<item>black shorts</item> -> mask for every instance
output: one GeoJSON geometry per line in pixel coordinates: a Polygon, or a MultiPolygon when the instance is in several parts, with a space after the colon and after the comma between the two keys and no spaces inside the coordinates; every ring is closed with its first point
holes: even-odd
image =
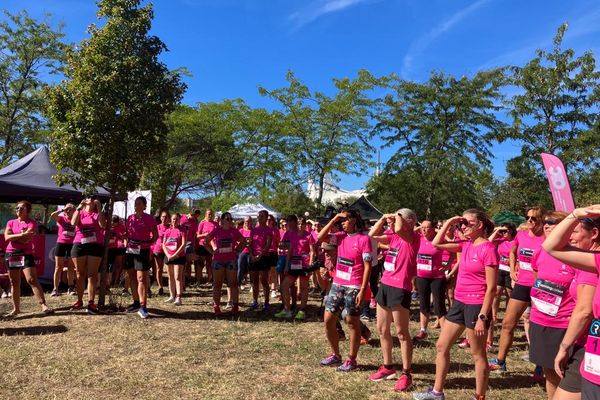
{"type": "Polygon", "coordinates": [[[98,243],[90,243],[84,244],[78,243],[74,243],[72,249],[71,254],[71,258],[76,258],[88,256],[95,257],[99,257],[99,258],[103,257],[103,253],[104,249],[102,245],[98,243]]]}
{"type": "Polygon", "coordinates": [[[57,243],[55,249],[55,257],[64,258],[69,257],[71,256],[71,252],[73,245],[72,243],[57,243]]]}
{"type": "Polygon", "coordinates": [[[564,377],[560,382],[559,387],[564,390],[571,393],[581,393],[581,382],[582,380],[580,372],[580,367],[585,355],[585,347],[575,345],[572,350],[572,353],[567,363],[564,373],[564,377]]]}
{"type": "Polygon", "coordinates": [[[515,284],[512,291],[511,295],[511,299],[519,300],[524,302],[531,303],[531,295],[530,297],[531,286],[525,286],[517,284],[515,284]]]}
{"type": "Polygon", "coordinates": [[[554,369],[554,360],[559,349],[560,344],[566,332],[566,328],[555,328],[543,326],[530,321],[529,330],[529,337],[530,341],[529,348],[529,361],[543,367],[543,368],[554,369]]]}
{"type": "Polygon", "coordinates": [[[156,259],[164,259],[166,255],[162,252],[154,252],[153,254],[156,259]]]}
{"type": "Polygon", "coordinates": [[[150,249],[140,249],[140,254],[134,254],[126,253],[125,269],[134,269],[137,271],[150,271],[150,249]]]}
{"type": "Polygon", "coordinates": [[[430,315],[431,305],[431,296],[433,293],[434,307],[434,314],[441,318],[447,314],[446,303],[446,278],[428,278],[416,277],[416,283],[419,295],[420,308],[420,312],[426,315],[430,315]]]}
{"type": "Polygon", "coordinates": [[[287,271],[287,275],[293,278],[304,277],[309,277],[312,273],[314,271],[304,268],[303,269],[295,270],[291,270],[287,271]]]}
{"type": "Polygon", "coordinates": [[[375,299],[377,303],[383,307],[390,308],[401,306],[405,309],[410,310],[411,298],[411,292],[407,290],[386,285],[386,284],[381,283],[377,294],[375,299]]]}
{"type": "MultiPolygon", "coordinates": [[[[455,299],[454,299],[453,303],[446,316],[446,320],[467,327],[465,328],[474,329],[483,304],[465,304],[455,299]]],[[[485,323],[486,328],[489,328],[491,323],[491,310],[487,316],[487,320],[485,323]]]]}
{"type": "Polygon", "coordinates": [[[125,248],[109,248],[108,253],[107,271],[112,273],[115,263],[116,257],[121,256],[125,254],[125,248]]]}
{"type": "Polygon", "coordinates": [[[31,268],[35,268],[35,263],[34,256],[29,254],[25,255],[21,253],[15,252],[7,252],[5,255],[5,265],[8,270],[17,270],[31,268]]]}
{"type": "Polygon", "coordinates": [[[267,256],[262,256],[264,257],[260,257],[257,261],[253,262],[250,263],[249,268],[250,271],[258,272],[259,271],[267,271],[269,270],[271,266],[269,262],[269,257],[267,256]]]}
{"type": "Polygon", "coordinates": [[[600,400],[600,385],[591,382],[584,378],[581,378],[581,388],[582,400],[600,400]]]}
{"type": "Polygon", "coordinates": [[[205,245],[198,245],[196,249],[196,253],[198,256],[205,257],[212,257],[212,254],[203,246],[205,245]]]}
{"type": "Polygon", "coordinates": [[[270,252],[266,257],[265,264],[266,262],[269,267],[276,267],[278,262],[278,256],[276,252],[270,252]]]}
{"type": "Polygon", "coordinates": [[[186,256],[182,256],[174,258],[175,259],[169,259],[169,258],[165,256],[164,259],[164,264],[169,265],[185,265],[186,263],[186,256]]]}
{"type": "Polygon", "coordinates": [[[510,271],[498,270],[497,282],[497,286],[506,288],[511,289],[512,289],[512,280],[510,276],[510,271]]]}

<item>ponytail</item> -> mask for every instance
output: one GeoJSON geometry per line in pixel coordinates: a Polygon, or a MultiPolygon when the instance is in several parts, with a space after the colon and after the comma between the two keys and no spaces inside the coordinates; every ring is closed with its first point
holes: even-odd
{"type": "Polygon", "coordinates": [[[478,209],[469,209],[464,212],[464,215],[465,213],[472,214],[477,218],[477,220],[481,221],[483,225],[484,231],[486,237],[490,236],[494,229],[495,225],[488,216],[485,212],[478,209]]]}

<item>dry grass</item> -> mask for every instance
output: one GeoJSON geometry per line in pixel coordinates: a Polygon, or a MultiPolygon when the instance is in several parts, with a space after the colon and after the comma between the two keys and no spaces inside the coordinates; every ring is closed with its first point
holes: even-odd
{"type": "MultiPolygon", "coordinates": [[[[23,298],[23,314],[14,320],[0,320],[0,357],[2,368],[0,375],[0,397],[10,399],[91,399],[175,398],[192,399],[410,399],[410,394],[394,394],[392,380],[373,384],[366,378],[382,361],[376,338],[367,346],[362,347],[359,354],[360,371],[347,374],[338,373],[332,368],[320,368],[317,363],[329,350],[317,315],[319,299],[311,299],[309,315],[313,317],[304,323],[284,322],[252,312],[245,312],[238,318],[224,317],[216,320],[210,313],[210,288],[188,291],[181,307],[163,304],[164,298],[154,297],[149,300],[149,307],[153,317],[143,322],[138,316],[121,313],[95,316],[67,312],[74,297],[49,298],[49,303],[58,310],[53,316],[41,316],[32,297],[23,298]]],[[[543,389],[531,382],[532,365],[521,360],[524,345],[520,340],[509,358],[510,375],[501,377],[492,373],[488,398],[506,400],[545,399],[543,389]]],[[[474,385],[472,361],[468,352],[455,347],[452,353],[452,364],[446,389],[446,399],[467,399],[472,392],[474,385]]],[[[424,389],[433,383],[436,330],[428,342],[414,351],[414,378],[417,389],[424,389]]],[[[11,309],[9,299],[1,299],[0,311],[3,315],[11,309]]],[[[118,303],[126,303],[131,299],[115,296],[112,300],[118,303]]],[[[400,362],[399,352],[395,348],[395,361],[400,362]]],[[[244,291],[244,301],[250,298],[244,291]]],[[[374,322],[368,325],[374,331],[374,322]]]]}

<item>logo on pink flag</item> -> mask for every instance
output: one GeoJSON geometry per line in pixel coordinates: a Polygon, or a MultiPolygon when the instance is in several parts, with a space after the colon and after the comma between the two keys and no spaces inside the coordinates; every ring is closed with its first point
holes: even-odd
{"type": "Polygon", "coordinates": [[[542,153],[541,155],[546,172],[556,211],[571,212],[575,207],[574,202],[565,169],[561,160],[552,154],[542,153]]]}

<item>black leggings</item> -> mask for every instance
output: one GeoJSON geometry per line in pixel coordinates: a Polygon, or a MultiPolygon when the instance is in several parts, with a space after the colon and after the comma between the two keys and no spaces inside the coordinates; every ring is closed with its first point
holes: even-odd
{"type": "Polygon", "coordinates": [[[376,296],[378,292],[379,288],[379,281],[381,273],[381,265],[378,263],[372,267],[369,280],[369,283],[372,294],[372,295],[373,300],[376,296]]]}
{"type": "Polygon", "coordinates": [[[438,317],[444,317],[447,313],[445,301],[446,287],[446,278],[426,278],[416,277],[416,283],[419,294],[420,308],[420,312],[425,315],[430,315],[431,305],[431,296],[433,293],[434,311],[438,317]]]}

